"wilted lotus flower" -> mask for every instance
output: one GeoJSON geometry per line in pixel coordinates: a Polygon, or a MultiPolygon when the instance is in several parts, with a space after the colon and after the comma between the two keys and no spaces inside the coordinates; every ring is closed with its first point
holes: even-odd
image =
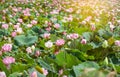
{"type": "Polygon", "coordinates": [[[4,44],[2,47],[2,51],[5,52],[11,51],[12,49],[12,44],[4,44]]]}
{"type": "Polygon", "coordinates": [[[6,76],[5,72],[0,72],[0,77],[6,77],[6,76]]]}
{"type": "Polygon", "coordinates": [[[12,63],[15,63],[15,58],[7,56],[7,58],[6,56],[3,60],[3,63],[8,66],[9,65],[12,63]]]}
{"type": "Polygon", "coordinates": [[[51,41],[49,41],[45,43],[45,47],[50,48],[54,45],[53,44],[51,41]]]}
{"type": "Polygon", "coordinates": [[[37,74],[37,72],[35,71],[31,73],[30,77],[38,77],[37,74]]]}

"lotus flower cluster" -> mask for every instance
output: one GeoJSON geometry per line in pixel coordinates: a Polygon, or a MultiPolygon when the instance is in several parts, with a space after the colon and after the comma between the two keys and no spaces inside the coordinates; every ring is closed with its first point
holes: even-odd
{"type": "MultiPolygon", "coordinates": [[[[107,77],[112,76],[116,74],[119,76],[120,72],[119,67],[120,63],[119,59],[120,59],[119,53],[120,49],[120,13],[119,4],[120,4],[119,0],[0,0],[0,61],[0,77],[57,77],[85,77],[87,76],[94,77],[97,75],[101,75],[107,77]]],[[[97,76],[100,77],[102,76],[97,76]]]]}

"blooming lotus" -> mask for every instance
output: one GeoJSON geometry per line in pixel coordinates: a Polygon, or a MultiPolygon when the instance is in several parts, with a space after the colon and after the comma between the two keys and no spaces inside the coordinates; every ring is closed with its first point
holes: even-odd
{"type": "Polygon", "coordinates": [[[50,48],[53,46],[53,42],[49,41],[48,40],[45,44],[45,47],[50,48]]]}
{"type": "Polygon", "coordinates": [[[3,58],[3,63],[6,65],[10,65],[11,63],[15,63],[15,58],[7,56],[8,57],[3,58]]]}
{"type": "Polygon", "coordinates": [[[4,44],[2,47],[2,51],[4,52],[8,52],[12,50],[12,44],[4,44]]]}

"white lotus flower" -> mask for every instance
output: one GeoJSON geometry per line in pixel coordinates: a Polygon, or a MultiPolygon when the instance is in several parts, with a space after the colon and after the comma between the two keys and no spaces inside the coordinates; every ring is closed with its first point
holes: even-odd
{"type": "Polygon", "coordinates": [[[49,41],[45,43],[45,47],[50,48],[53,46],[53,42],[49,41]]]}

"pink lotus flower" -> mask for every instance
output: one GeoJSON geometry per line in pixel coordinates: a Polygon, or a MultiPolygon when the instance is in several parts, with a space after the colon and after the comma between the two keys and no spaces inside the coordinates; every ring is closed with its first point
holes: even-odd
{"type": "Polygon", "coordinates": [[[57,22],[54,26],[54,28],[58,29],[59,27],[60,29],[60,24],[57,24],[57,22]]]}
{"type": "Polygon", "coordinates": [[[49,13],[51,14],[59,14],[59,10],[54,10],[49,13]]]}
{"type": "Polygon", "coordinates": [[[41,52],[40,51],[36,51],[35,54],[36,57],[40,56],[41,52]]]}
{"type": "Polygon", "coordinates": [[[14,7],[12,9],[14,12],[18,12],[18,9],[15,7],[14,7]]]}
{"type": "Polygon", "coordinates": [[[21,11],[23,9],[20,7],[18,7],[18,11],[21,11]]]}
{"type": "Polygon", "coordinates": [[[88,22],[93,18],[90,16],[89,16],[84,20],[88,22]]]}
{"type": "Polygon", "coordinates": [[[50,32],[51,31],[51,27],[47,27],[46,30],[50,32]]]}
{"type": "Polygon", "coordinates": [[[115,43],[116,46],[120,46],[120,40],[116,40],[115,43]]]}
{"type": "Polygon", "coordinates": [[[101,21],[99,19],[95,19],[96,23],[97,22],[101,21]]]}
{"type": "Polygon", "coordinates": [[[68,34],[64,31],[61,33],[64,35],[68,34]]]}
{"type": "Polygon", "coordinates": [[[61,46],[65,44],[65,43],[64,39],[61,39],[57,40],[55,44],[58,46],[61,46]]]}
{"type": "Polygon", "coordinates": [[[86,39],[82,39],[81,42],[81,44],[86,44],[87,42],[87,40],[86,39]]]}
{"type": "Polygon", "coordinates": [[[69,39],[72,39],[72,35],[70,34],[66,36],[68,40],[69,39]]]}
{"type": "Polygon", "coordinates": [[[9,25],[8,27],[8,24],[2,24],[2,28],[7,29],[8,29],[9,25]]]}
{"type": "Polygon", "coordinates": [[[27,53],[32,53],[32,51],[31,47],[27,47],[26,49],[27,53]]]}
{"type": "Polygon", "coordinates": [[[96,28],[94,23],[89,24],[91,25],[91,29],[93,32],[96,28]]]}
{"type": "Polygon", "coordinates": [[[5,20],[7,18],[4,16],[2,16],[2,19],[5,20]]]}
{"type": "Polygon", "coordinates": [[[27,28],[28,26],[29,28],[33,26],[32,24],[27,24],[27,28]]]}
{"type": "Polygon", "coordinates": [[[23,33],[23,32],[22,28],[17,28],[16,32],[19,34],[23,33]]]}
{"type": "Polygon", "coordinates": [[[63,73],[63,69],[60,69],[59,71],[59,75],[62,75],[63,73]]]}
{"type": "Polygon", "coordinates": [[[45,77],[48,73],[48,71],[46,69],[42,68],[44,76],[45,74],[45,77]]]}
{"type": "Polygon", "coordinates": [[[51,22],[47,22],[48,27],[49,27],[53,24],[51,22]]]}
{"type": "Polygon", "coordinates": [[[73,32],[72,37],[74,39],[76,39],[80,36],[78,34],[74,33],[73,32]]]}
{"type": "Polygon", "coordinates": [[[25,8],[27,9],[23,10],[23,14],[26,16],[30,16],[31,14],[30,13],[30,9],[29,8],[25,8]]]}
{"type": "Polygon", "coordinates": [[[38,77],[37,74],[37,72],[35,71],[31,73],[30,77],[38,77]]]}
{"type": "Polygon", "coordinates": [[[65,75],[61,76],[64,77],[68,77],[65,75]]]}
{"type": "Polygon", "coordinates": [[[76,39],[80,36],[78,34],[75,33],[67,35],[67,39],[76,39]]]}
{"type": "Polygon", "coordinates": [[[7,56],[7,58],[6,56],[3,60],[3,63],[6,65],[10,65],[11,63],[15,63],[15,58],[7,56]]]}
{"type": "Polygon", "coordinates": [[[86,23],[85,19],[84,21],[81,22],[81,24],[85,25],[86,23]]]}
{"type": "Polygon", "coordinates": [[[18,34],[14,31],[15,32],[12,32],[11,36],[14,37],[18,34]]]}
{"type": "Polygon", "coordinates": [[[20,27],[19,23],[18,25],[17,23],[15,26],[14,24],[14,29],[16,29],[20,27]]]}
{"type": "Polygon", "coordinates": [[[2,47],[2,51],[5,52],[11,51],[12,49],[12,44],[4,44],[2,47]]]}
{"type": "Polygon", "coordinates": [[[36,25],[37,23],[37,21],[36,20],[32,20],[31,23],[32,25],[36,25]]]}
{"type": "Polygon", "coordinates": [[[68,8],[70,9],[66,9],[66,12],[70,12],[69,13],[73,12],[73,8],[68,8]]]}
{"type": "Polygon", "coordinates": [[[22,23],[23,21],[20,17],[18,20],[19,23],[22,23]]]}
{"type": "Polygon", "coordinates": [[[50,33],[44,33],[43,38],[48,39],[50,38],[50,33]]]}
{"type": "Polygon", "coordinates": [[[0,77],[6,77],[6,76],[5,72],[0,72],[0,77]]]}
{"type": "Polygon", "coordinates": [[[115,27],[112,23],[108,23],[110,24],[110,29],[112,32],[115,27]]]}
{"type": "Polygon", "coordinates": [[[73,16],[72,15],[68,15],[70,16],[67,18],[67,21],[72,21],[73,20],[73,16]]]}

